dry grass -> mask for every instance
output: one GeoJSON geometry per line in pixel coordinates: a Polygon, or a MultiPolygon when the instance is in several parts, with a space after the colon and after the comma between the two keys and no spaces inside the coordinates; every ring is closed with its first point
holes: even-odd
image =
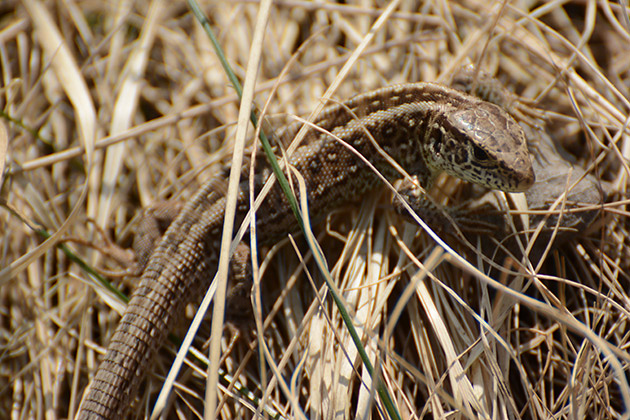
{"type": "MultiPolygon", "coordinates": [[[[630,149],[630,31],[616,2],[581,1],[536,3],[525,1],[402,2],[380,27],[342,81],[338,73],[381,14],[383,1],[352,6],[278,0],[272,9],[265,37],[256,99],[260,106],[270,98],[270,115],[308,115],[333,81],[341,82],[333,97],[341,99],[388,84],[419,80],[447,82],[460,66],[471,63],[494,75],[526,104],[538,128],[567,150],[569,157],[609,192],[607,203],[583,232],[562,242],[533,244],[535,252],[549,247],[545,262],[497,258],[494,271],[475,248],[454,244],[463,258],[518,293],[509,295],[439,250],[430,239],[391,211],[386,195],[374,194],[358,206],[335,213],[316,230],[337,284],[403,418],[617,418],[627,409],[630,319],[630,219],[626,210],[630,149]],[[285,77],[277,79],[286,64],[290,66],[285,77]]],[[[239,104],[207,40],[183,2],[7,1],[0,3],[1,102],[8,139],[8,151],[0,140],[0,153],[7,169],[2,178],[0,308],[0,418],[64,418],[72,416],[117,323],[120,305],[54,245],[64,243],[96,269],[122,273],[127,266],[112,257],[108,237],[122,248],[129,246],[131,219],[144,207],[165,198],[187,198],[230,159],[239,104]],[[55,236],[45,243],[29,226],[39,224],[55,236]]],[[[263,290],[265,358],[253,332],[226,329],[222,367],[263,401],[253,403],[233,389],[220,389],[220,418],[250,418],[256,406],[288,417],[346,418],[368,413],[381,418],[380,403],[331,302],[325,298],[323,312],[292,246],[286,246],[266,256],[263,290]]],[[[258,4],[236,1],[208,3],[205,7],[227,57],[240,77],[244,77],[258,4]]],[[[191,418],[202,410],[204,379],[190,370],[181,375],[170,417],[191,418]]],[[[165,349],[154,362],[154,371],[134,407],[133,418],[141,418],[158,390],[173,353],[165,349]]],[[[448,181],[440,185],[453,199],[470,193],[470,186],[448,181]]],[[[109,279],[128,293],[134,282],[110,275],[109,279]]],[[[305,264],[318,288],[323,281],[308,257],[305,264]]],[[[210,326],[201,328],[200,349],[210,326]]]]}

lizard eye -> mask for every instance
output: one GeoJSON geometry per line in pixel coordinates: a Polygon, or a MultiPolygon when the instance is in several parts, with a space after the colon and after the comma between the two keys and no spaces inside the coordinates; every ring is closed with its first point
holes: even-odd
{"type": "Polygon", "coordinates": [[[473,146],[473,154],[476,160],[484,161],[489,160],[489,157],[487,153],[481,148],[477,146],[473,146]]]}

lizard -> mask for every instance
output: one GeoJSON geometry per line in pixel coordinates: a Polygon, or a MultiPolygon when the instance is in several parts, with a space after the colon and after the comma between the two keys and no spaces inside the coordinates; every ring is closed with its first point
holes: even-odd
{"type": "MultiPolygon", "coordinates": [[[[309,128],[303,142],[288,159],[288,163],[300,172],[305,181],[310,216],[314,224],[335,208],[356,201],[379,184],[379,178],[367,164],[332,136],[343,140],[366,159],[388,180],[400,179],[400,174],[383,155],[383,151],[396,161],[406,172],[416,177],[421,185],[428,188],[439,173],[443,172],[469,182],[508,192],[526,192],[534,183],[535,177],[524,133],[514,119],[500,107],[465,93],[439,84],[418,82],[390,86],[360,94],[344,102],[328,105],[314,122],[322,131],[309,128]]],[[[77,419],[122,419],[135,395],[154,355],[177,320],[184,307],[209,287],[218,263],[218,253],[226,199],[210,181],[201,186],[170,225],[155,249],[112,337],[107,351],[82,401],[77,419]]],[[[257,211],[257,240],[260,245],[272,244],[298,227],[287,200],[276,182],[257,211]]],[[[249,183],[241,181],[235,225],[241,224],[249,208],[248,197],[249,183]]],[[[258,193],[273,172],[265,165],[255,174],[254,189],[258,193]]],[[[284,134],[290,138],[298,132],[299,123],[284,134]]]]}

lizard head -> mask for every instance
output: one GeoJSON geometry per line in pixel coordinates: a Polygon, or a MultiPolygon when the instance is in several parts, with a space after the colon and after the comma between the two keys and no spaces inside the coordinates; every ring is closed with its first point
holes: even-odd
{"type": "Polygon", "coordinates": [[[435,116],[425,138],[425,145],[428,149],[427,158],[428,165],[437,171],[441,170],[460,179],[507,192],[522,192],[530,188],[535,181],[535,177],[523,130],[506,111],[496,105],[479,100],[462,107],[449,107],[435,116]]]}

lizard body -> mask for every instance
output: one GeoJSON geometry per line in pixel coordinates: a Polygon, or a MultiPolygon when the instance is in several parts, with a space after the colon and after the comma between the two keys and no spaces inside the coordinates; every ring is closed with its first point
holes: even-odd
{"type": "MultiPolygon", "coordinates": [[[[323,110],[315,124],[347,143],[368,160],[389,180],[401,177],[382,155],[383,151],[400,164],[405,171],[418,177],[421,184],[428,187],[437,174],[444,171],[461,179],[504,191],[526,191],[534,182],[534,175],[523,131],[513,119],[500,107],[438,84],[411,83],[392,86],[359,95],[341,104],[331,105],[323,110]]],[[[111,340],[108,350],[80,407],[78,419],[114,419],[123,417],[146,372],[151,358],[162,344],[185,306],[208,287],[216,270],[225,201],[210,182],[201,187],[170,226],[154,252],[111,340]]],[[[345,146],[331,136],[310,128],[302,144],[288,160],[305,178],[311,217],[315,223],[333,209],[356,200],[379,184],[378,178],[364,162],[345,146]]],[[[297,223],[281,190],[276,183],[257,212],[258,240],[260,244],[270,244],[297,228],[297,223]]],[[[248,210],[248,181],[243,181],[238,199],[237,226],[242,222],[248,210]]],[[[254,183],[257,194],[272,173],[269,167],[258,168],[254,183]]],[[[300,127],[290,126],[285,136],[290,139],[300,127]]]]}

